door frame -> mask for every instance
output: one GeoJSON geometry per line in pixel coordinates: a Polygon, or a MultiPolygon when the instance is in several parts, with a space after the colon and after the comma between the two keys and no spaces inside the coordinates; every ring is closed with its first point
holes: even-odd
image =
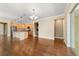
{"type": "Polygon", "coordinates": [[[6,38],[7,40],[7,31],[8,33],[7,29],[7,25],[8,27],[7,23],[1,22],[0,23],[1,24],[3,24],[3,28],[4,40],[6,38]]]}
{"type": "Polygon", "coordinates": [[[39,35],[39,22],[35,22],[34,23],[35,33],[35,37],[38,37],[39,35]],[[37,26],[35,24],[37,23],[38,25],[37,24],[38,31],[35,27],[37,26]],[[37,31],[37,35],[36,33],[37,31]]]}
{"type": "MultiPolygon", "coordinates": [[[[55,38],[56,30],[56,21],[59,20],[61,20],[59,21],[64,20],[63,16],[62,19],[59,15],[60,18],[58,19],[54,19],[54,40],[56,37],[55,38]]],[[[62,29],[63,34],[63,38],[59,37],[59,39],[64,39],[64,21],[62,21],[62,29]]]]}

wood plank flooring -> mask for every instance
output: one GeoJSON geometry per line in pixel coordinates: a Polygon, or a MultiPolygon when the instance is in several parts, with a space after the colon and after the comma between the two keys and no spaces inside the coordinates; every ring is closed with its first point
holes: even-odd
{"type": "Polygon", "coordinates": [[[7,49],[7,46],[3,45],[5,44],[1,42],[4,42],[1,40],[1,36],[0,38],[0,55],[4,55],[17,56],[73,56],[73,54],[70,48],[67,48],[65,44],[63,39],[61,40],[59,39],[51,40],[40,38],[38,38],[36,37],[37,38],[29,37],[29,39],[19,40],[21,39],[15,38],[13,39],[11,43],[9,48],[7,49]],[[7,51],[8,54],[6,54],[7,51]],[[5,46],[6,48],[4,48],[5,46]]]}

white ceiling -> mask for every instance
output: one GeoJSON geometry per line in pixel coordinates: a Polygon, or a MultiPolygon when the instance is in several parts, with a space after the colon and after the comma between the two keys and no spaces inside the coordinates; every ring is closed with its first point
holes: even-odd
{"type": "Polygon", "coordinates": [[[28,17],[32,15],[32,9],[35,9],[36,13],[38,18],[44,18],[45,17],[58,15],[63,14],[66,6],[66,3],[0,3],[0,16],[3,17],[10,19],[14,19],[19,18],[22,16],[27,17],[25,18],[30,18],[28,17]]]}

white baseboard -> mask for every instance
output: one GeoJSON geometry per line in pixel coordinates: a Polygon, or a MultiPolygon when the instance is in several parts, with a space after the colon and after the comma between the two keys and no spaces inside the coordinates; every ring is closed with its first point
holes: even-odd
{"type": "Polygon", "coordinates": [[[48,37],[39,36],[39,38],[43,38],[47,39],[54,40],[54,38],[48,37]]]}
{"type": "Polygon", "coordinates": [[[63,37],[54,37],[56,38],[63,39],[63,37]]]}

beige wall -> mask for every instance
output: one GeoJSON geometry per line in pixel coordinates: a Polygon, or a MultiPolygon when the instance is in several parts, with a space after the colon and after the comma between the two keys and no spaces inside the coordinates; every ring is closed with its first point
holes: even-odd
{"type": "Polygon", "coordinates": [[[54,24],[53,17],[49,17],[41,19],[40,18],[39,25],[39,37],[44,38],[52,39],[53,41],[54,37],[54,24]]]}
{"type": "MultiPolygon", "coordinates": [[[[52,17],[46,17],[46,18],[39,19],[38,23],[39,22],[39,37],[43,38],[54,39],[55,36],[54,36],[54,32],[56,31],[54,30],[55,19],[61,19],[61,18],[64,18],[63,16],[52,16],[52,17]]],[[[57,21],[57,29],[58,31],[56,33],[58,37],[61,37],[64,36],[64,30],[62,30],[63,27],[62,27],[61,22],[57,21]],[[61,29],[59,30],[59,28],[61,29]],[[61,27],[61,28],[60,28],[61,27]]],[[[63,23],[65,22],[63,21],[63,23]]],[[[64,26],[64,23],[63,26],[64,26]]]]}
{"type": "Polygon", "coordinates": [[[78,54],[79,56],[79,16],[76,16],[75,19],[75,24],[74,22],[75,26],[75,46],[74,50],[77,56],[78,54]]]}
{"type": "Polygon", "coordinates": [[[79,41],[79,16],[76,16],[75,19],[75,41],[79,41]]]}

